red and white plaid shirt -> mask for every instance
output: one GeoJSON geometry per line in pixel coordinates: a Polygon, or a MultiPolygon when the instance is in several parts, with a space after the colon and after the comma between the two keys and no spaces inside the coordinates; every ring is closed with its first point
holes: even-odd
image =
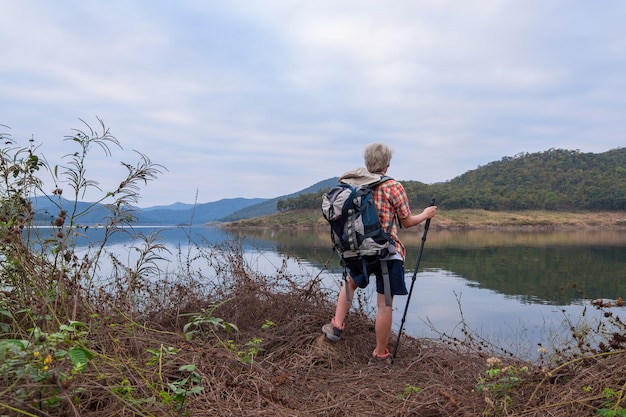
{"type": "Polygon", "coordinates": [[[393,225],[391,232],[392,237],[396,243],[396,251],[405,259],[406,250],[404,246],[398,238],[398,222],[411,214],[408,198],[405,190],[402,184],[395,180],[388,180],[375,188],[374,193],[374,201],[378,212],[379,218],[384,229],[388,231],[392,221],[393,225]],[[396,214],[397,216],[397,222],[393,221],[396,214]]]}

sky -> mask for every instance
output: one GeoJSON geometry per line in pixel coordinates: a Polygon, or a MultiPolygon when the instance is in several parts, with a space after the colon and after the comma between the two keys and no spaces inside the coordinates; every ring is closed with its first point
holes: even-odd
{"type": "MultiPolygon", "coordinates": [[[[87,174],[104,192],[114,189],[127,172],[121,162],[136,165],[141,153],[164,168],[158,178],[141,189],[139,206],[213,202],[227,198],[272,198],[292,193],[363,164],[363,147],[372,142],[386,143],[395,151],[388,174],[397,179],[433,183],[449,180],[491,162],[522,153],[561,149],[600,153],[626,145],[626,3],[622,0],[585,1],[575,0],[308,0],[109,0],[0,0],[0,126],[0,132],[22,145],[33,139],[50,165],[68,166],[65,156],[78,150],[73,142],[64,140],[78,129],[100,129],[100,119],[122,146],[111,148],[111,156],[96,147],[88,153],[87,174]]],[[[103,194],[93,188],[84,198],[92,201],[103,194]]],[[[53,186],[48,176],[43,179],[52,192],[53,186]]]]}

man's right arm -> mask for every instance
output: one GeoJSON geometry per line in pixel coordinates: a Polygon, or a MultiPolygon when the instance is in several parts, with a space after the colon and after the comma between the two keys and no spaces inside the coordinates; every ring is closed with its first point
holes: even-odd
{"type": "Polygon", "coordinates": [[[436,213],[437,206],[429,206],[424,209],[422,213],[415,215],[411,214],[408,216],[399,220],[404,228],[408,228],[419,224],[428,219],[435,217],[436,213]]]}

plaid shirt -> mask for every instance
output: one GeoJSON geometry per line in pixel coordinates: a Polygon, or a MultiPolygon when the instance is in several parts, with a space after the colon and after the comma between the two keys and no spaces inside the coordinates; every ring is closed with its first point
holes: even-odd
{"type": "Polygon", "coordinates": [[[394,180],[389,180],[376,187],[374,194],[374,201],[378,211],[379,218],[384,229],[388,231],[390,226],[393,222],[393,226],[390,234],[396,243],[396,251],[405,259],[406,250],[404,246],[398,238],[398,222],[411,214],[408,198],[402,184],[394,180]],[[397,216],[397,221],[393,221],[396,214],[397,216]]]}

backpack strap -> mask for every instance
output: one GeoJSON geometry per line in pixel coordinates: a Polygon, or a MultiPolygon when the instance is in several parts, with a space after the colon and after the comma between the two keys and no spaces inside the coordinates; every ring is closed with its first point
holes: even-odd
{"type": "Polygon", "coordinates": [[[346,223],[348,230],[348,240],[349,246],[351,250],[357,251],[358,247],[358,243],[356,240],[356,233],[355,231],[353,218],[355,217],[355,213],[349,211],[346,223]]]}
{"type": "Polygon", "coordinates": [[[380,260],[383,279],[383,284],[385,299],[386,306],[391,307],[392,305],[390,282],[387,260],[380,260]]]}
{"type": "Polygon", "coordinates": [[[370,183],[370,187],[373,189],[383,183],[389,180],[392,180],[393,178],[389,176],[385,175],[381,175],[379,179],[376,181],[372,183],[370,183]]]}
{"type": "Polygon", "coordinates": [[[345,287],[346,301],[350,304],[352,303],[352,299],[353,299],[348,281],[347,279],[348,275],[347,266],[346,266],[344,261],[342,259],[343,271],[343,279],[345,287]]]}

